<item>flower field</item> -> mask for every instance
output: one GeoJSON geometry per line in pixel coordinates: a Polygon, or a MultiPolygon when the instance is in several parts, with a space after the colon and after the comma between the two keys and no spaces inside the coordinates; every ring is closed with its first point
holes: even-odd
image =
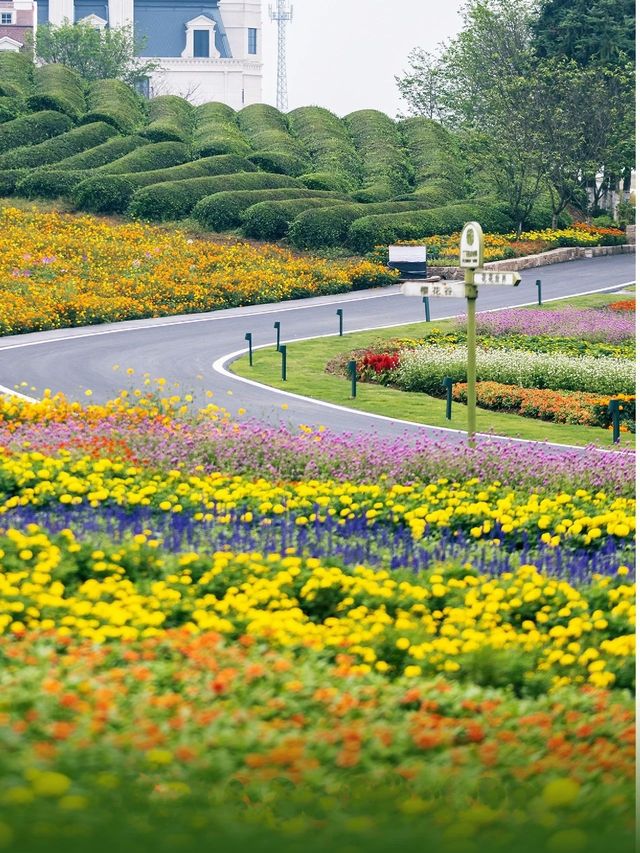
{"type": "Polygon", "coordinates": [[[634,756],[634,454],[591,450],[559,455],[541,446],[482,444],[478,449],[428,440],[360,439],[302,428],[296,433],[235,419],[213,403],[195,415],[184,397],[161,398],[162,382],[148,378],[144,392],[125,392],[106,405],[83,405],[52,395],[37,403],[6,397],[0,405],[0,801],[0,845],[11,850],[193,850],[216,843],[226,850],[387,850],[397,844],[454,853],[515,848],[558,853],[632,849],[634,756]]]}
{"type": "MultiPolygon", "coordinates": [[[[602,308],[510,309],[478,314],[477,400],[479,407],[552,422],[611,428],[610,402],[615,399],[620,401],[621,429],[635,432],[635,300],[624,300],[602,308]]],[[[341,354],[326,365],[327,372],[344,375],[349,359],[356,360],[359,379],[410,391],[420,391],[436,397],[444,396],[443,379],[454,379],[454,399],[466,404],[466,331],[461,317],[449,328],[434,327],[424,338],[383,341],[366,349],[341,354]]]]}
{"type": "Polygon", "coordinates": [[[329,262],[294,256],[291,252],[266,244],[259,248],[243,243],[219,243],[191,239],[185,234],[137,224],[113,225],[93,217],[19,211],[13,208],[0,208],[0,228],[4,237],[0,249],[0,277],[2,292],[0,331],[2,335],[140,318],[209,311],[224,308],[348,291],[356,288],[387,284],[395,281],[395,274],[371,262],[329,262]]]}

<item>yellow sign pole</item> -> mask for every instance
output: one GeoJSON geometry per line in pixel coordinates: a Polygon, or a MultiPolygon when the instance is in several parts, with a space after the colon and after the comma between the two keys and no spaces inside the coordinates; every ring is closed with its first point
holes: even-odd
{"type": "Polygon", "coordinates": [[[468,352],[467,375],[467,399],[468,439],[470,446],[475,446],[476,424],[476,304],[478,293],[477,287],[474,283],[474,271],[483,266],[484,256],[484,235],[480,224],[476,222],[470,222],[465,224],[461,234],[460,249],[460,266],[464,269],[465,295],[467,302],[467,344],[468,352]]]}

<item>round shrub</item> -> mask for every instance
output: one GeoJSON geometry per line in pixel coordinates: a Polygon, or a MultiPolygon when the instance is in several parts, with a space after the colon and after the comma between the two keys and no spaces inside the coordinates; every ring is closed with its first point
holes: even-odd
{"type": "Polygon", "coordinates": [[[189,147],[183,143],[175,142],[160,142],[139,147],[122,157],[99,168],[100,173],[113,174],[125,174],[162,169],[183,164],[191,160],[191,152],[189,147]]]}
{"type": "Polygon", "coordinates": [[[399,123],[398,129],[405,146],[409,160],[415,172],[415,183],[416,189],[432,183],[439,183],[448,187],[451,198],[459,197],[464,183],[464,162],[459,153],[456,141],[452,134],[434,120],[424,117],[412,117],[399,123]]]}
{"type": "Polygon", "coordinates": [[[354,141],[356,149],[362,158],[363,168],[363,189],[357,195],[358,200],[366,202],[384,201],[409,191],[412,181],[414,172],[403,145],[396,123],[388,115],[376,110],[361,110],[347,115],[344,121],[354,141]]]}
{"type": "Polygon", "coordinates": [[[72,199],[77,208],[86,211],[96,213],[123,213],[122,200],[125,196],[131,197],[135,188],[125,177],[118,175],[94,176],[79,183],[73,192],[72,199]]]}
{"type": "Polygon", "coordinates": [[[34,63],[26,53],[7,51],[0,51],[0,95],[21,99],[25,99],[31,94],[33,83],[34,63]]]}
{"type": "Polygon", "coordinates": [[[352,189],[352,181],[346,176],[329,172],[316,172],[304,174],[299,177],[300,182],[309,189],[346,193],[352,189]]]}
{"type": "Polygon", "coordinates": [[[96,121],[103,121],[111,124],[123,133],[131,133],[142,127],[145,121],[145,110],[142,98],[135,93],[133,89],[121,81],[117,80],[104,79],[92,82],[88,87],[87,96],[88,111],[81,121],[85,123],[96,121]]]}
{"type": "Polygon", "coordinates": [[[0,197],[13,195],[18,183],[27,173],[27,171],[23,169],[17,169],[11,170],[5,169],[0,172],[0,197]]]}
{"type": "Polygon", "coordinates": [[[247,157],[251,152],[251,148],[243,136],[237,124],[235,111],[225,104],[214,102],[200,105],[194,109],[194,132],[193,143],[194,151],[197,156],[208,156],[220,154],[235,154],[247,157]]]}
{"type": "Polygon", "coordinates": [[[512,222],[508,216],[501,208],[480,202],[467,202],[427,210],[402,212],[367,216],[353,221],[349,229],[347,244],[354,251],[363,254],[373,249],[377,245],[390,245],[400,240],[417,239],[438,234],[450,234],[460,229],[468,221],[476,220],[480,222],[486,231],[507,233],[512,227],[512,222]]]}
{"type": "Polygon", "coordinates": [[[340,198],[297,198],[297,199],[261,202],[252,206],[245,212],[242,227],[242,233],[247,237],[264,240],[277,240],[285,237],[293,220],[305,210],[330,207],[331,206],[341,204],[340,198]]]}
{"type": "Polygon", "coordinates": [[[278,189],[247,190],[219,192],[214,195],[210,195],[199,201],[193,211],[193,216],[199,223],[203,227],[216,232],[224,231],[240,226],[243,220],[244,212],[254,205],[266,201],[290,200],[296,198],[334,198],[333,194],[313,191],[302,188],[282,188],[278,189]]]}
{"type": "Polygon", "coordinates": [[[14,119],[19,116],[21,111],[18,99],[13,97],[4,96],[0,96],[0,124],[14,119]]]}
{"type": "Polygon", "coordinates": [[[345,124],[334,114],[325,108],[312,106],[299,108],[288,113],[289,128],[298,139],[313,163],[313,171],[332,174],[344,180],[343,189],[354,190],[360,187],[362,178],[362,163],[345,124]]]}
{"type": "Polygon", "coordinates": [[[35,68],[33,76],[33,85],[34,93],[27,100],[27,105],[32,111],[47,109],[56,110],[69,115],[72,119],[77,120],[86,112],[86,105],[83,80],[76,71],[64,65],[52,63],[35,68]]]}
{"type": "Polygon", "coordinates": [[[81,126],[47,140],[36,145],[24,146],[15,148],[0,156],[0,168],[32,168],[58,162],[77,153],[98,145],[113,137],[117,132],[112,126],[99,122],[81,126]]]}
{"type": "Polygon", "coordinates": [[[52,199],[70,196],[77,185],[87,179],[88,173],[84,171],[65,170],[61,171],[42,169],[30,172],[17,183],[15,189],[16,195],[28,198],[39,198],[52,199]]]}
{"type": "Polygon", "coordinates": [[[154,185],[137,190],[132,199],[129,211],[130,215],[137,218],[164,221],[184,218],[189,215],[199,200],[207,196],[233,188],[242,189],[273,189],[297,186],[295,179],[284,176],[261,173],[238,173],[198,178],[154,185]]]}
{"type": "Polygon", "coordinates": [[[0,125],[0,153],[25,144],[34,145],[71,130],[73,123],[69,117],[61,113],[53,111],[43,111],[20,117],[0,125]]]}
{"type": "Polygon", "coordinates": [[[138,136],[114,136],[103,143],[87,150],[66,158],[55,165],[57,170],[63,167],[75,170],[94,169],[118,159],[136,149],[148,144],[148,140],[138,136]]]}
{"type": "Polygon", "coordinates": [[[309,167],[308,161],[298,155],[285,152],[271,151],[259,151],[249,155],[247,159],[256,164],[261,170],[273,173],[289,175],[295,177],[303,174],[309,167]]]}
{"type": "Polygon", "coordinates": [[[152,99],[149,103],[149,124],[141,133],[153,142],[174,141],[190,144],[192,140],[194,120],[194,108],[186,99],[173,95],[163,95],[152,99]]]}

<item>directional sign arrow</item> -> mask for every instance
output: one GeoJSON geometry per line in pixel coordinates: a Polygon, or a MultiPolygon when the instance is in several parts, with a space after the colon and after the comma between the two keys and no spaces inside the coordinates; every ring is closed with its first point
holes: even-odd
{"type": "Polygon", "coordinates": [[[521,282],[521,277],[519,273],[515,271],[488,271],[481,269],[477,269],[473,274],[473,281],[474,285],[497,285],[516,286],[521,282]]]}

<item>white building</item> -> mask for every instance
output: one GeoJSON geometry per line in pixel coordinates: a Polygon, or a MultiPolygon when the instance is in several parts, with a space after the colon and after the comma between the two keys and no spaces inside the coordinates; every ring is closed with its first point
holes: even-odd
{"type": "MultiPolygon", "coordinates": [[[[236,109],[262,100],[262,37],[260,0],[134,0],[39,0],[37,7],[37,22],[60,25],[65,21],[85,21],[98,28],[133,25],[136,38],[145,42],[142,55],[158,60],[161,68],[149,79],[149,95],[175,94],[187,97],[194,103],[221,101],[236,109]]],[[[26,5],[35,9],[36,4],[22,0],[0,0],[5,22],[15,17],[15,25],[6,24],[0,32],[0,37],[11,39],[7,44],[7,49],[19,49],[24,29],[22,10],[26,5]]]]}

